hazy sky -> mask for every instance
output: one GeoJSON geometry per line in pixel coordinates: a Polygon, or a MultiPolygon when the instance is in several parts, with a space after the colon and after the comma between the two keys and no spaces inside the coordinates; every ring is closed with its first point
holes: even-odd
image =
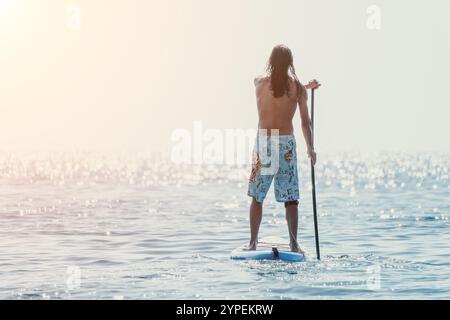
{"type": "MultiPolygon", "coordinates": [[[[447,80],[450,70],[450,0],[412,1],[401,0],[387,1],[343,0],[339,1],[265,0],[0,0],[0,148],[135,148],[155,150],[171,146],[171,134],[175,128],[192,129],[194,120],[201,120],[205,128],[255,128],[257,124],[253,82],[254,76],[262,73],[273,45],[284,43],[293,50],[298,75],[304,83],[315,77],[324,84],[316,96],[316,147],[319,152],[335,149],[381,150],[385,149],[450,151],[450,97],[447,80]],[[367,22],[375,11],[366,12],[372,4],[381,10],[380,29],[368,29],[367,22]]],[[[300,134],[298,118],[296,133],[300,134]]]]}

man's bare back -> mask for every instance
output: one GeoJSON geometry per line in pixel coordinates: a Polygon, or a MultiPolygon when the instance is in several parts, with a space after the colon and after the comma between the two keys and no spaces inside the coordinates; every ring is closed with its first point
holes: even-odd
{"type": "Polygon", "coordinates": [[[257,77],[255,81],[257,104],[259,119],[259,129],[266,129],[269,135],[271,129],[279,129],[279,135],[287,135],[292,134],[294,130],[293,127],[292,120],[295,114],[297,105],[297,86],[294,79],[290,77],[290,88],[289,93],[285,93],[281,98],[274,98],[273,92],[270,87],[270,77],[257,77]]]}
{"type": "Polygon", "coordinates": [[[271,130],[279,130],[278,135],[289,135],[293,134],[294,130],[292,122],[298,104],[301,122],[301,127],[307,147],[308,156],[315,164],[316,160],[316,155],[311,144],[311,139],[310,122],[307,104],[308,95],[306,89],[316,89],[321,86],[315,79],[310,81],[306,86],[296,82],[292,77],[289,77],[290,83],[290,91],[279,98],[275,98],[270,86],[270,77],[256,77],[254,81],[256,89],[257,104],[259,119],[258,129],[266,130],[268,136],[271,134],[271,130]],[[300,89],[300,94],[297,93],[300,89]]]}

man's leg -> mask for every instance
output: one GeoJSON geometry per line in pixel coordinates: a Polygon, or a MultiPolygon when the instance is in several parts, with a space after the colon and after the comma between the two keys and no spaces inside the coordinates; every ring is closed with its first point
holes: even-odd
{"type": "Polygon", "coordinates": [[[290,241],[290,245],[291,251],[296,252],[302,252],[302,251],[298,244],[297,240],[298,218],[298,201],[290,201],[285,203],[286,213],[286,218],[288,226],[289,235],[290,241]]]}
{"type": "Polygon", "coordinates": [[[250,221],[251,237],[250,242],[248,248],[250,250],[256,250],[258,236],[259,228],[261,223],[262,217],[262,203],[257,202],[255,198],[253,196],[252,201],[250,208],[250,215],[249,219],[250,221]]]}

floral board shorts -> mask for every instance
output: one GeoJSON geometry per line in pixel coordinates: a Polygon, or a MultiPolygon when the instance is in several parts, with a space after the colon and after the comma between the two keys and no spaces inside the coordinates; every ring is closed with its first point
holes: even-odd
{"type": "Polygon", "coordinates": [[[274,188],[276,201],[285,203],[299,200],[299,194],[296,145],[296,143],[294,135],[281,135],[277,136],[259,136],[257,137],[253,154],[252,168],[249,180],[248,195],[255,198],[257,202],[262,203],[265,198],[273,180],[274,180],[274,188]]]}

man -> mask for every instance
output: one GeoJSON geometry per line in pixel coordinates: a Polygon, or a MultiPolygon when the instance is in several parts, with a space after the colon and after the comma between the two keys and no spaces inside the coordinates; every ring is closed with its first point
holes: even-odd
{"type": "Polygon", "coordinates": [[[268,76],[255,78],[258,114],[259,118],[259,131],[255,146],[251,174],[249,180],[248,194],[252,199],[250,210],[250,220],[251,236],[248,250],[256,250],[259,229],[262,217],[262,205],[273,179],[276,201],[284,203],[286,211],[286,217],[288,226],[291,252],[302,252],[297,240],[299,187],[298,180],[296,146],[292,121],[296,111],[297,104],[299,105],[302,130],[307,147],[307,154],[315,165],[316,155],[311,142],[311,126],[307,104],[307,89],[317,89],[321,85],[315,80],[310,81],[307,86],[303,86],[297,78],[293,64],[293,57],[289,48],[283,45],[279,45],[273,48],[267,67],[268,76]]]}

